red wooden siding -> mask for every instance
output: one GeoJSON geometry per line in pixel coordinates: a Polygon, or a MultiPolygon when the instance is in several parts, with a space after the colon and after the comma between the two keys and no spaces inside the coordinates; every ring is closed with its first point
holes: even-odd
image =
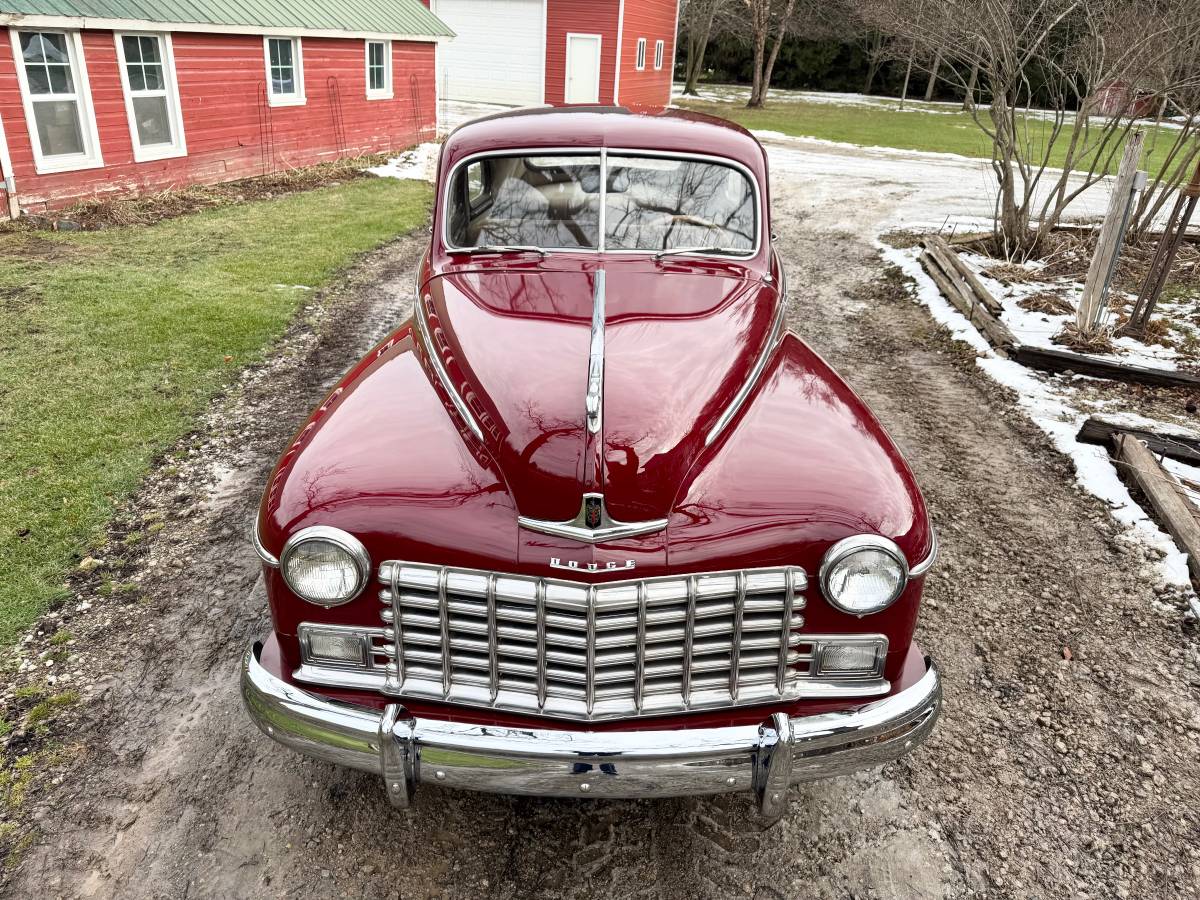
{"type": "Polygon", "coordinates": [[[545,103],[563,104],[565,93],[566,33],[601,34],[601,54],[599,103],[610,104],[614,102],[614,90],[619,0],[547,0],[546,43],[545,103]]]}
{"type": "Polygon", "coordinates": [[[674,56],[677,0],[625,0],[619,97],[621,105],[663,107],[669,104],[674,56]],[[644,71],[636,70],[637,42],[639,38],[646,38],[646,57],[644,71]],[[654,56],[655,44],[659,40],[665,41],[662,70],[654,70],[654,56]]]}
{"type": "Polygon", "coordinates": [[[266,102],[263,40],[261,36],[178,33],[172,35],[187,156],[135,164],[112,31],[84,31],[82,40],[105,167],[37,176],[8,35],[0,48],[0,105],[22,208],[29,211],[51,208],[93,195],[158,190],[191,182],[219,182],[337,158],[405,147],[434,136],[436,105],[433,43],[393,41],[393,100],[366,100],[364,40],[356,39],[303,38],[302,52],[306,105],[270,108],[266,102]]]}

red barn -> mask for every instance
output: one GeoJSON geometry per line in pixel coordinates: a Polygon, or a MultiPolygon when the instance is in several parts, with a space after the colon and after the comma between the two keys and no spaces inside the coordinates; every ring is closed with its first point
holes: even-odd
{"type": "Polygon", "coordinates": [[[666,106],[670,101],[679,0],[432,0],[432,9],[456,34],[454,41],[438,46],[438,75],[441,95],[450,100],[489,102],[514,105],[584,103],[620,104],[631,106],[666,106]]]}
{"type": "Polygon", "coordinates": [[[433,137],[436,129],[435,47],[454,34],[418,0],[1,0],[0,25],[7,26],[11,52],[0,52],[0,211],[41,211],[89,196],[157,190],[186,183],[230,180],[332,159],[399,148],[433,137]]]}

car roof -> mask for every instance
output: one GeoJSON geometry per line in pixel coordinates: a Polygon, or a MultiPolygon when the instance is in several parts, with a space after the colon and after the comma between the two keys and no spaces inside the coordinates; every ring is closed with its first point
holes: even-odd
{"type": "Polygon", "coordinates": [[[638,109],[619,106],[582,106],[530,108],[502,112],[474,120],[458,127],[446,140],[443,149],[443,171],[447,171],[462,158],[480,153],[509,149],[568,148],[582,150],[600,147],[703,154],[728,158],[749,168],[765,187],[767,181],[764,151],[756,139],[742,127],[717,117],[680,109],[638,109]]]}

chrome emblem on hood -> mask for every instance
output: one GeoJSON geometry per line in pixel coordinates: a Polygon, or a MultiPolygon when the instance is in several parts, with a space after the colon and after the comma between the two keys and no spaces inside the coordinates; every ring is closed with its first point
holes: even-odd
{"type": "Polygon", "coordinates": [[[635,560],[624,560],[623,562],[611,561],[603,563],[592,562],[584,563],[574,560],[564,561],[557,557],[551,557],[549,563],[551,568],[563,569],[575,571],[598,572],[605,572],[635,569],[635,560]]]}

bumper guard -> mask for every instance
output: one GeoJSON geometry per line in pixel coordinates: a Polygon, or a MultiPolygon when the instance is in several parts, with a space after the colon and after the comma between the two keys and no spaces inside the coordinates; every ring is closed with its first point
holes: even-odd
{"type": "Polygon", "coordinates": [[[843,711],[792,718],[777,712],[760,725],[648,731],[577,731],[554,729],[517,729],[414,718],[399,704],[390,704],[383,712],[334,702],[306,692],[274,676],[260,663],[261,643],[248,649],[242,665],[241,690],[250,717],[272,739],[307,756],[382,775],[393,806],[407,808],[419,782],[433,781],[446,787],[509,794],[568,797],[643,798],[753,791],[763,817],[774,821],[785,813],[791,784],[843,774],[894,760],[918,746],[931,732],[940,710],[941,684],[935,664],[926,656],[926,673],[913,685],[892,696],[843,711]]]}

